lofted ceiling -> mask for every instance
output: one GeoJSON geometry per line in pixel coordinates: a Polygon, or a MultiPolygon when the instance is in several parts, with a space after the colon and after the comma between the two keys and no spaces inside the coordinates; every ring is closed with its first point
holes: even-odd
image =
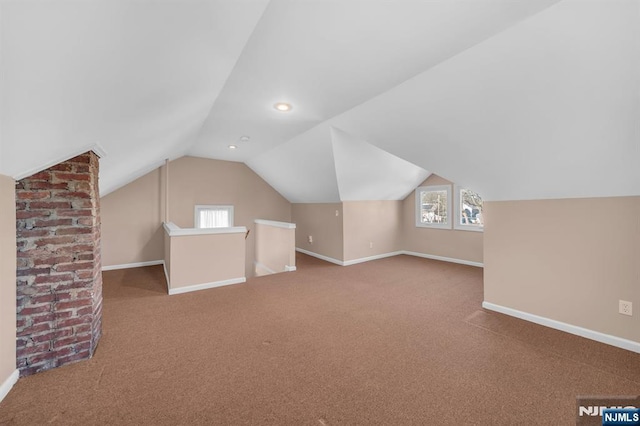
{"type": "Polygon", "coordinates": [[[261,176],[288,200],[295,203],[310,203],[377,200],[402,200],[415,188],[429,176],[429,172],[405,160],[399,158],[379,148],[328,125],[319,125],[283,144],[279,145],[263,154],[247,161],[248,166],[261,176]]]}
{"type": "Polygon", "coordinates": [[[640,195],[640,54],[640,0],[561,0],[307,0],[1,0],[0,11],[0,173],[20,178],[93,147],[107,153],[101,160],[101,192],[104,196],[161,164],[166,159],[187,155],[244,162],[292,202],[327,202],[380,199],[402,199],[432,172],[475,190],[490,200],[629,195],[640,195]],[[293,110],[282,113],[272,108],[277,101],[291,103],[293,110]]]}

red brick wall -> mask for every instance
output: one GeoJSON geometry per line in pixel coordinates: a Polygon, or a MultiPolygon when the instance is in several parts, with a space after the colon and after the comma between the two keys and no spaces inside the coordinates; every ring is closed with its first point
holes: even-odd
{"type": "Polygon", "coordinates": [[[100,213],[98,183],[98,156],[89,152],[16,182],[17,270],[17,363],[22,375],[32,374],[92,356],[101,334],[102,298],[102,285],[100,247],[100,213]]]}

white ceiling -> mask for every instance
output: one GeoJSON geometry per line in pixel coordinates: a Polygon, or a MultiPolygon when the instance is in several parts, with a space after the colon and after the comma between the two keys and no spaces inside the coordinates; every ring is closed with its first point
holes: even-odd
{"type": "Polygon", "coordinates": [[[107,154],[101,161],[101,191],[103,196],[158,165],[163,159],[189,155],[245,162],[292,202],[331,202],[343,200],[401,199],[431,171],[477,191],[490,200],[622,195],[640,195],[640,142],[640,2],[636,0],[421,0],[307,0],[185,0],[20,1],[0,2],[0,172],[18,178],[99,142],[107,154]],[[293,104],[292,112],[278,113],[272,106],[281,100],[293,104]]]}
{"type": "Polygon", "coordinates": [[[332,142],[336,173],[341,201],[392,200],[402,200],[429,176],[429,172],[405,160],[399,158],[383,150],[358,139],[336,128],[331,128],[332,142]]]}
{"type": "Polygon", "coordinates": [[[196,137],[267,4],[267,0],[146,1],[126,0],[83,1],[65,0],[21,0],[0,2],[1,108],[1,145],[0,172],[17,178],[97,142],[108,153],[101,161],[101,191],[105,193],[126,183],[168,157],[180,157],[196,137]]]}
{"type": "Polygon", "coordinates": [[[640,1],[565,0],[551,8],[497,36],[492,38],[331,120],[332,124],[395,155],[480,192],[486,200],[503,200],[640,195],[640,1]],[[387,108],[401,104],[402,108],[387,108]]]}
{"type": "Polygon", "coordinates": [[[266,180],[279,192],[290,201],[296,203],[312,203],[369,200],[402,200],[430,174],[425,170],[372,145],[357,139],[338,129],[322,124],[258,156],[247,161],[247,165],[266,180]]]}

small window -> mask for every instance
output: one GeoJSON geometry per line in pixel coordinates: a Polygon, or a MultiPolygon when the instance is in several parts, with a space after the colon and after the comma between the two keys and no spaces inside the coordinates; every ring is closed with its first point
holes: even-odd
{"type": "Polygon", "coordinates": [[[440,186],[432,186],[420,187],[416,189],[416,226],[420,227],[451,228],[450,216],[451,206],[451,189],[450,185],[442,185],[440,186]]]}
{"type": "Polygon", "coordinates": [[[195,219],[194,217],[195,228],[209,228],[232,227],[234,226],[234,207],[226,205],[196,205],[195,208],[195,219]]]}
{"type": "Polygon", "coordinates": [[[483,201],[479,194],[466,188],[456,187],[456,212],[457,216],[454,227],[461,230],[469,230],[482,231],[484,226],[483,209],[483,201]]]}

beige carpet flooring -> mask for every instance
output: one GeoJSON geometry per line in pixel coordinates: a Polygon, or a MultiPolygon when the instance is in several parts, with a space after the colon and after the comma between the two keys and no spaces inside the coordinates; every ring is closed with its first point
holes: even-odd
{"type": "Polygon", "coordinates": [[[347,267],[336,266],[304,255],[298,255],[298,271],[251,279],[247,283],[168,297],[161,266],[104,272],[104,334],[93,359],[21,379],[0,405],[0,425],[190,425],[463,425],[574,425],[577,395],[640,395],[640,355],[483,310],[482,269],[406,256],[399,256],[347,267]]]}

